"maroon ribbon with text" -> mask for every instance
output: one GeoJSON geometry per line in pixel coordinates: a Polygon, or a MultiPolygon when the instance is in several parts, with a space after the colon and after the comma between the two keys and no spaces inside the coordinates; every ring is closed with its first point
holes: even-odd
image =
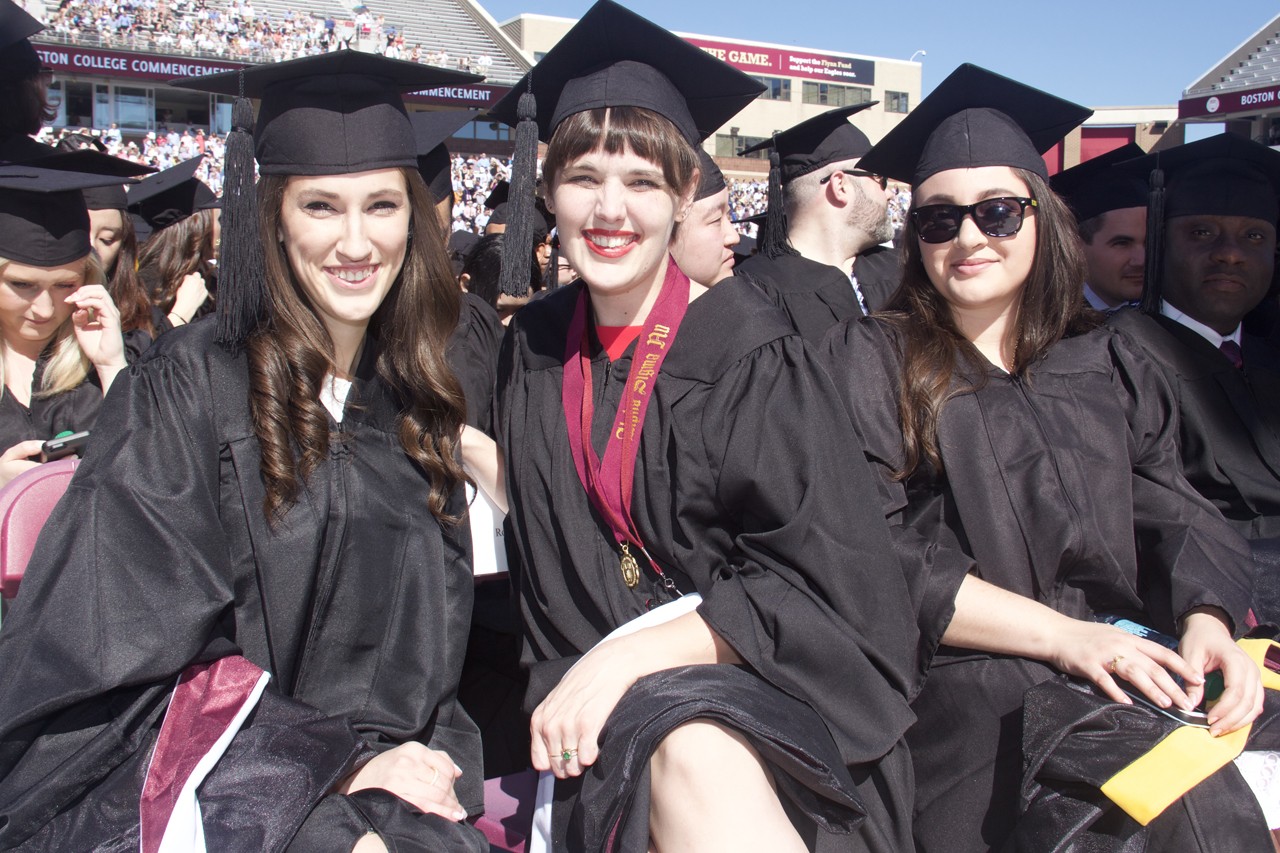
{"type": "MultiPolygon", "coordinates": [[[[627,542],[644,550],[631,515],[632,492],[638,447],[637,443],[660,368],[689,305],[690,281],[670,257],[663,285],[637,340],[630,370],[603,458],[597,455],[591,443],[594,402],[587,315],[589,300],[586,286],[581,289],[567,336],[562,391],[562,398],[571,449],[578,476],[594,506],[605,519],[620,546],[627,542]]],[[[660,568],[650,560],[655,571],[665,578],[660,568]]]]}

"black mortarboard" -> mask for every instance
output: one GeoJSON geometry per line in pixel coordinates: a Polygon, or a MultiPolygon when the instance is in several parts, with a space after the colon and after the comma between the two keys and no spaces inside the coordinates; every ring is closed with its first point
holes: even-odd
{"type": "Polygon", "coordinates": [[[449,110],[445,111],[415,112],[411,116],[417,149],[417,168],[437,203],[453,196],[452,174],[452,158],[446,143],[458,130],[482,114],[480,110],[449,110]]]}
{"type": "Polygon", "coordinates": [[[788,243],[783,188],[787,184],[832,163],[862,158],[872,147],[869,138],[848,121],[849,116],[875,105],[879,101],[871,101],[859,105],[834,109],[805,120],[742,152],[747,154],[766,149],[770,149],[770,168],[768,184],[769,217],[760,232],[762,251],[769,257],[796,253],[788,243]]]}
{"type": "Polygon", "coordinates": [[[128,195],[128,209],[142,217],[153,232],[174,224],[190,216],[199,210],[217,207],[217,200],[212,191],[195,176],[203,157],[196,157],[148,177],[130,189],[128,195]]]}
{"type": "Polygon", "coordinates": [[[236,96],[226,148],[223,192],[222,253],[219,275],[218,324],[215,340],[236,352],[265,315],[265,255],[260,243],[253,160],[262,174],[311,176],[347,174],[392,167],[417,168],[417,144],[400,94],[441,85],[473,83],[482,77],[351,50],[340,51],[223,73],[176,80],[173,84],[196,90],[236,96]],[[248,98],[259,98],[262,103],[255,123],[248,98]]]}
{"type": "Polygon", "coordinates": [[[1092,110],[973,65],[963,63],[861,159],[860,168],[917,186],[929,177],[944,170],[992,166],[1007,166],[1025,169],[1048,179],[1048,172],[1041,155],[1092,114],[1092,110]]]}
{"type": "Polygon", "coordinates": [[[727,185],[726,179],[712,157],[699,147],[697,151],[699,159],[700,177],[699,185],[694,197],[694,201],[699,201],[717,194],[726,189],[727,185]]]}
{"type": "Polygon", "coordinates": [[[1280,152],[1236,134],[1224,133],[1167,150],[1154,152],[1122,164],[1116,168],[1137,176],[1146,176],[1149,185],[1145,285],[1141,308],[1149,313],[1159,313],[1164,254],[1165,221],[1170,218],[1191,215],[1237,216],[1261,219],[1275,225],[1280,217],[1280,152]]]}
{"type": "Polygon", "coordinates": [[[88,212],[81,192],[88,188],[107,185],[119,180],[118,176],[89,174],[19,165],[0,166],[0,257],[33,266],[50,267],[72,262],[89,254],[90,248],[88,212]]]}
{"type": "Polygon", "coordinates": [[[1162,170],[1165,189],[1164,218],[1195,214],[1252,217],[1276,224],[1280,209],[1280,152],[1236,134],[1224,133],[1128,161],[1121,168],[1130,173],[1147,178],[1153,170],[1162,170]]]}
{"type": "Polygon", "coordinates": [[[871,101],[854,106],[837,108],[803,121],[754,146],[743,150],[743,155],[767,149],[776,149],[783,185],[832,163],[861,158],[873,147],[865,134],[847,120],[850,116],[876,105],[879,101],[871,101]]]}
{"type": "Polygon", "coordinates": [[[1134,143],[1130,143],[1054,175],[1050,182],[1051,187],[1069,204],[1079,223],[1113,210],[1147,206],[1146,183],[1138,179],[1131,173],[1115,168],[1117,164],[1145,155],[1143,149],[1134,143]]]}
{"type": "MultiPolygon", "coordinates": [[[[89,174],[131,177],[156,172],[152,167],[108,155],[91,148],[80,148],[56,153],[26,161],[30,165],[46,168],[74,171],[89,174]]],[[[126,210],[129,204],[123,183],[83,189],[84,200],[88,210],[126,210]]]]}
{"type": "Polygon", "coordinates": [[[217,94],[261,99],[261,104],[253,131],[256,158],[260,174],[309,175],[347,174],[391,167],[416,167],[417,145],[400,93],[481,80],[478,76],[352,50],[340,51],[244,69],[170,81],[174,86],[217,94]]]}
{"type": "Polygon", "coordinates": [[[647,108],[669,119],[693,145],[705,139],[764,91],[764,84],[611,0],[598,0],[525,77],[490,111],[495,118],[515,127],[519,100],[527,91],[537,98],[536,117],[540,139],[548,141],[558,124],[570,115],[595,108],[629,106],[647,108]]]}
{"type": "Polygon", "coordinates": [[[610,107],[636,107],[650,110],[668,119],[692,146],[704,140],[764,91],[764,84],[611,0],[598,0],[573,27],[490,112],[493,117],[516,128],[512,176],[512,211],[503,248],[503,292],[521,296],[528,287],[523,275],[524,257],[530,251],[537,139],[549,141],[557,126],[567,117],[588,110],[610,107]]]}
{"type": "Polygon", "coordinates": [[[44,29],[44,25],[10,0],[0,0],[0,82],[16,81],[32,75],[42,67],[42,62],[28,38],[44,29]]]}

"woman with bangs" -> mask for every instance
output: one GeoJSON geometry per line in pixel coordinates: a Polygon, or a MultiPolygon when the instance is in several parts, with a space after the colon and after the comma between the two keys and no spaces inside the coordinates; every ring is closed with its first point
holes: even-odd
{"type": "MultiPolygon", "coordinates": [[[[885,508],[918,603],[917,625],[933,646],[921,659],[921,689],[912,706],[919,720],[907,734],[916,779],[915,844],[917,850],[1063,849],[1095,832],[1092,849],[1114,849],[1143,829],[1127,817],[1059,827],[1058,837],[1014,834],[1024,800],[1024,693],[1061,672],[1087,680],[1111,701],[1132,706],[1134,696],[1173,713],[1190,710],[1205,696],[1207,675],[1220,670],[1226,689],[1208,712],[1209,731],[1216,737],[1238,730],[1260,714],[1263,695],[1258,670],[1232,637],[1242,631],[1251,588],[1248,549],[1207,502],[1198,497],[1180,474],[1171,396],[1154,369],[1079,299],[1084,270],[1070,211],[1049,188],[1042,153],[1088,116],[1087,110],[968,64],[961,67],[862,159],[860,167],[912,184],[901,285],[883,313],[838,327],[827,337],[825,358],[881,476],[885,508]],[[1122,618],[1178,638],[1176,650],[1105,622],[1122,618]]],[[[1175,809],[1148,828],[1144,849],[1186,849],[1175,809]]],[[[1097,747],[1075,770],[1107,749],[1124,755],[1123,722],[1095,735],[1097,747]]],[[[1028,729],[1054,726],[1053,706],[1042,703],[1025,717],[1028,729]]],[[[1066,799],[1102,796],[1065,781],[1066,799]]]]}
{"type": "MultiPolygon", "coordinates": [[[[210,850],[457,851],[489,849],[467,820],[483,805],[480,733],[456,700],[472,605],[472,582],[459,447],[465,412],[461,390],[445,358],[460,306],[430,194],[417,171],[412,129],[399,93],[471,78],[350,51],[184,81],[205,91],[247,92],[262,104],[252,141],[238,128],[229,145],[227,263],[221,270],[218,321],[190,324],[163,336],[123,378],[104,409],[91,451],[48,525],[59,533],[42,539],[0,638],[0,739],[0,849],[152,849],[183,825],[156,810],[171,779],[210,850]],[[244,709],[221,756],[201,780],[182,759],[219,745],[200,741],[227,707],[244,709]],[[322,151],[298,143],[315,137],[332,141],[322,151]],[[254,142],[262,179],[253,188],[254,142]],[[200,708],[200,689],[218,699],[200,708]]],[[[235,108],[237,128],[254,125],[247,100],[235,108]]]]}
{"type": "MultiPolygon", "coordinates": [[[[80,191],[34,192],[4,188],[4,179],[0,177],[0,379],[0,485],[40,463],[43,442],[61,434],[91,430],[104,396],[119,372],[126,366],[117,310],[103,284],[102,266],[89,250],[88,217],[80,191]]],[[[60,178],[55,172],[48,183],[56,187],[60,178]]],[[[62,183],[75,178],[62,175],[62,183]]]]}
{"type": "MultiPolygon", "coordinates": [[[[551,814],[534,820],[554,850],[903,850],[909,843],[910,778],[900,738],[910,720],[902,677],[917,654],[906,593],[865,465],[849,450],[834,389],[774,307],[748,281],[724,278],[712,289],[690,281],[669,253],[674,229],[687,220],[700,180],[695,144],[757,95],[760,84],[612,2],[597,3],[495,111],[529,144],[532,120],[549,144],[541,174],[564,252],[581,279],[529,304],[512,321],[501,354],[496,412],[512,526],[520,559],[512,574],[524,623],[533,765],[543,773],[539,797],[551,814]]],[[[532,149],[517,147],[513,187],[513,226],[531,213],[532,149]]],[[[505,248],[527,258],[509,226],[505,248]]]]}

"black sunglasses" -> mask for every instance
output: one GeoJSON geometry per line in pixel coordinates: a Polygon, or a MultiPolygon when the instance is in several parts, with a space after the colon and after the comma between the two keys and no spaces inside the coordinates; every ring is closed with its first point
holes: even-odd
{"type": "Polygon", "coordinates": [[[924,242],[934,244],[948,242],[955,238],[966,215],[970,216],[981,231],[989,237],[1007,237],[1017,234],[1022,226],[1028,206],[1034,208],[1038,206],[1036,199],[1019,197],[1000,197],[983,200],[970,205],[942,204],[926,205],[913,209],[910,214],[920,239],[924,242]]]}
{"type": "MultiPolygon", "coordinates": [[[[852,176],[869,178],[876,182],[882,190],[887,189],[888,177],[861,170],[841,169],[836,171],[852,176]]],[[[823,184],[828,183],[836,172],[833,173],[821,179],[818,184],[823,184]]]]}

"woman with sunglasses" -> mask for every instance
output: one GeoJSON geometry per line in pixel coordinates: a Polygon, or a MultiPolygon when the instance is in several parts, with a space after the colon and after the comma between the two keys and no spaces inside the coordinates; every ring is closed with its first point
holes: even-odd
{"type": "Polygon", "coordinates": [[[1001,848],[1016,823],[1023,766],[1021,728],[1024,691],[1061,671],[1088,680],[1115,702],[1132,703],[1125,688],[1162,708],[1190,709],[1201,701],[1209,672],[1220,671],[1227,687],[1208,717],[1215,736],[1237,730],[1259,714],[1263,700],[1258,670],[1232,640],[1242,627],[1250,592],[1248,551],[1208,503],[1194,494],[1179,472],[1170,397],[1154,371],[1079,298],[1083,268],[1070,213],[1048,187],[1041,153],[1087,116],[1089,111],[972,66],[962,66],[862,160],[865,167],[912,184],[914,208],[908,217],[902,285],[883,314],[838,327],[825,342],[830,370],[866,440],[869,460],[881,471],[886,509],[916,591],[920,632],[938,642],[913,709],[919,719],[907,735],[917,781],[914,831],[918,850],[962,851],[1001,848]],[[1114,613],[1181,639],[1177,652],[1094,619],[1114,613]]]}

